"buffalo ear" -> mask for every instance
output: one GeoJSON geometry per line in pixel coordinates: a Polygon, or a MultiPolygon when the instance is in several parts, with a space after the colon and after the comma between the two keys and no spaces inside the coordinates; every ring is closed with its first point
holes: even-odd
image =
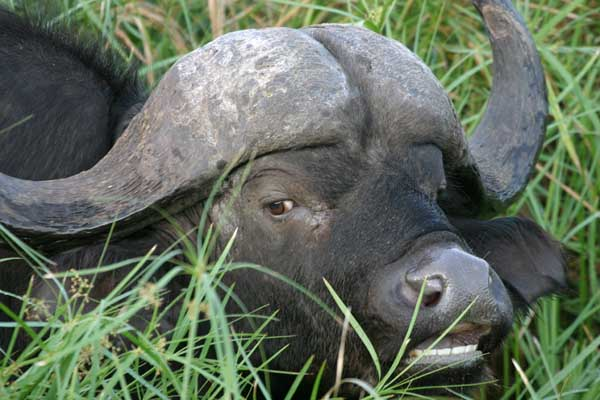
{"type": "Polygon", "coordinates": [[[452,223],[458,230],[476,255],[485,259],[496,272],[515,297],[516,307],[532,305],[539,297],[556,292],[566,287],[566,260],[560,244],[533,222],[522,218],[500,218],[495,220],[483,221],[467,219],[452,219],[452,223]]]}

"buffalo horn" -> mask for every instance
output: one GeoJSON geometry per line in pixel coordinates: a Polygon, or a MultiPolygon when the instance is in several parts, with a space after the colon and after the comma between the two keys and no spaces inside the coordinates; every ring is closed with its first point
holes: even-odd
{"type": "Polygon", "coordinates": [[[531,175],[544,139],[548,109],[543,69],[532,37],[510,0],[474,0],[474,4],[484,19],[493,52],[493,85],[488,105],[483,118],[469,142],[469,148],[478,168],[484,190],[485,210],[496,212],[504,210],[524,189],[531,175]]]}
{"type": "Polygon", "coordinates": [[[212,186],[228,165],[235,167],[256,156],[289,149],[339,143],[352,128],[349,108],[352,104],[351,90],[335,59],[316,41],[300,31],[283,28],[247,30],[225,35],[182,58],[170,69],[108,154],[89,170],[63,179],[43,181],[28,181],[0,174],[0,223],[16,234],[34,244],[52,243],[57,246],[63,240],[87,240],[107,231],[114,222],[119,222],[116,233],[123,235],[148,225],[160,217],[158,210],[174,213],[206,197],[212,186]]]}

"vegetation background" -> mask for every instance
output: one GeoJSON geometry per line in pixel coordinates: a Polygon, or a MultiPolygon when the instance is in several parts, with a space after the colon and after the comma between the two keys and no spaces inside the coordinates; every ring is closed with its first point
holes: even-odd
{"type": "MultiPolygon", "coordinates": [[[[562,296],[546,299],[521,319],[497,360],[497,382],[475,389],[475,398],[534,399],[600,399],[600,2],[596,0],[517,0],[513,1],[533,33],[545,68],[552,118],[534,177],[522,198],[507,213],[529,216],[561,241],[570,254],[569,271],[570,288],[562,296]]],[[[47,324],[37,323],[49,336],[37,335],[22,322],[26,312],[43,313],[43,306],[30,301],[30,308],[15,316],[16,325],[38,339],[23,356],[0,354],[0,398],[127,398],[132,390],[142,398],[167,398],[175,393],[187,398],[197,391],[197,376],[204,376],[210,384],[204,388],[208,398],[252,397],[254,392],[268,393],[268,382],[260,383],[257,372],[267,366],[250,366],[246,358],[264,338],[259,325],[255,336],[240,338],[230,331],[222,306],[228,299],[217,300],[213,289],[227,265],[222,258],[216,265],[205,265],[207,247],[188,251],[189,265],[182,265],[174,274],[200,270],[206,279],[193,279],[183,301],[210,309],[212,333],[198,340],[192,323],[180,321],[171,340],[154,333],[161,315],[144,331],[123,328],[136,310],[156,304],[169,278],[150,284],[153,270],[176,255],[176,251],[129,262],[132,273],[128,276],[134,287],[121,286],[91,314],[77,306],[76,293],[65,293],[65,303],[47,324]],[[217,360],[191,358],[194,346],[215,347],[217,360]],[[137,347],[131,351],[118,348],[113,336],[117,333],[126,335],[137,347]],[[235,350],[233,343],[241,344],[245,351],[235,350]],[[187,366],[171,370],[174,362],[187,366]],[[184,352],[176,344],[190,345],[184,352]],[[118,301],[127,303],[127,309],[117,305],[118,301]]],[[[468,0],[207,0],[61,0],[42,2],[26,1],[31,9],[54,16],[52,22],[68,22],[78,31],[96,33],[124,59],[141,63],[141,76],[151,88],[180,56],[225,33],[241,29],[275,26],[297,27],[326,22],[341,22],[361,25],[406,44],[426,62],[447,89],[468,133],[476,126],[482,114],[492,81],[490,48],[479,16],[468,0]]],[[[403,387],[376,387],[369,396],[387,398],[393,394],[414,393],[403,380],[403,387]]],[[[13,237],[38,273],[45,273],[45,261],[13,237]]],[[[100,267],[69,275],[83,282],[101,269],[122,268],[126,264],[100,267]]],[[[0,0],[0,4],[20,9],[24,2],[18,0],[0,0]]]]}

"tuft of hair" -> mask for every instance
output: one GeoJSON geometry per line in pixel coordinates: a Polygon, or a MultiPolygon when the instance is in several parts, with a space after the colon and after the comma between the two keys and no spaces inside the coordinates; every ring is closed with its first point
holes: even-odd
{"type": "Polygon", "coordinates": [[[0,6],[0,172],[24,179],[38,180],[64,178],[90,168],[107,153],[132,118],[141,108],[146,98],[146,91],[138,78],[137,67],[130,65],[112,50],[103,47],[101,38],[79,33],[65,23],[47,23],[48,19],[25,12],[20,16],[0,6]]]}

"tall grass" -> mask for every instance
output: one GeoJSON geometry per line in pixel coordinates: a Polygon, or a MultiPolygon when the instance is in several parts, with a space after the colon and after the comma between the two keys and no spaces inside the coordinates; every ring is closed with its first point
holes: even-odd
{"type": "MultiPolygon", "coordinates": [[[[498,361],[498,381],[481,389],[477,398],[530,399],[600,399],[600,128],[600,3],[596,0],[513,1],[533,32],[545,68],[552,118],[534,178],[522,197],[507,213],[527,215],[559,239],[570,253],[569,274],[571,289],[561,296],[544,300],[517,324],[498,361]]],[[[198,390],[196,377],[203,375],[208,386],[204,388],[208,398],[234,398],[269,391],[257,375],[269,365],[250,365],[248,358],[265,338],[263,328],[273,317],[251,312],[239,318],[256,318],[257,329],[254,335],[240,337],[228,329],[232,316],[226,318],[223,306],[234,297],[219,300],[214,294],[226,262],[207,265],[201,256],[187,258],[191,261],[178,267],[191,278],[183,299],[196,307],[209,307],[211,332],[199,335],[186,310],[182,310],[169,343],[153,333],[161,318],[159,311],[142,331],[131,326],[130,318],[138,309],[151,308],[172,276],[168,274],[150,286],[149,275],[178,254],[175,250],[165,254],[149,254],[143,259],[104,268],[128,268],[127,282],[140,282],[131,289],[124,283],[107,299],[102,300],[93,312],[84,312],[72,294],[64,293],[64,300],[39,332],[29,332],[38,339],[17,359],[1,354],[0,394],[33,398],[43,395],[56,398],[97,397],[128,398],[132,381],[140,398],[165,398],[174,394],[185,396],[198,390]],[[194,349],[212,349],[217,356],[208,363],[190,355],[194,349]],[[118,337],[127,338],[134,350],[116,351],[118,337]]],[[[297,27],[324,22],[343,22],[363,25],[406,44],[426,62],[447,89],[467,131],[471,132],[481,117],[491,83],[491,52],[479,18],[469,1],[417,0],[279,0],[239,1],[145,0],[60,0],[55,20],[66,20],[85,31],[97,31],[123,58],[141,63],[141,75],[152,87],[176,59],[221,34],[240,29],[273,26],[297,27]]],[[[24,254],[42,274],[45,261],[31,254],[24,254]]],[[[2,4],[17,8],[23,1],[0,0],[2,4]]],[[[34,8],[49,7],[47,2],[34,4],[34,8]]],[[[64,277],[55,277],[59,288],[64,277]]],[[[21,330],[32,330],[20,321],[21,330]]],[[[382,397],[389,393],[377,387],[382,397]]],[[[86,271],[77,272],[82,280],[86,271]]]]}

